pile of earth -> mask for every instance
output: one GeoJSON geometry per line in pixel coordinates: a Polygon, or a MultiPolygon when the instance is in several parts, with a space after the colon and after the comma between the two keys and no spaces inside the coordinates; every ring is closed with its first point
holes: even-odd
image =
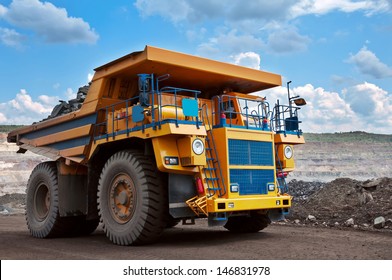
{"type": "Polygon", "coordinates": [[[392,230],[392,178],[381,178],[364,181],[359,181],[348,178],[340,178],[327,183],[298,181],[294,180],[289,183],[290,193],[294,195],[293,205],[288,216],[288,221],[297,224],[306,224],[319,225],[331,227],[347,227],[367,229],[371,229],[376,228],[381,229],[392,230]]]}
{"type": "MultiPolygon", "coordinates": [[[[373,230],[375,229],[392,231],[392,178],[382,178],[364,181],[359,181],[347,178],[339,178],[328,183],[314,182],[308,182],[293,180],[289,183],[290,193],[294,196],[293,200],[292,207],[285,223],[297,225],[306,225],[341,228],[347,228],[373,230]]],[[[0,214],[6,215],[22,213],[24,212],[26,194],[7,194],[0,197],[0,214]]]]}
{"type": "Polygon", "coordinates": [[[19,214],[24,213],[25,206],[26,194],[16,193],[12,194],[8,194],[1,196],[0,197],[0,214],[4,215],[8,215],[19,214]]]}

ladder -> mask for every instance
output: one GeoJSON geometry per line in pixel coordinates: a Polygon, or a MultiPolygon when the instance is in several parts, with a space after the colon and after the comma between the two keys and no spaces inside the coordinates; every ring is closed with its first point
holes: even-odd
{"type": "Polygon", "coordinates": [[[201,197],[197,196],[193,197],[185,202],[193,211],[197,216],[204,215],[208,216],[207,209],[207,198],[215,196],[222,197],[226,194],[226,188],[223,180],[219,179],[223,177],[213,134],[213,129],[209,122],[208,115],[207,106],[203,104],[202,111],[202,119],[203,123],[207,129],[207,136],[205,140],[206,161],[207,163],[206,167],[199,167],[199,172],[201,176],[202,182],[207,186],[205,195],[201,197]]]}
{"type": "Polygon", "coordinates": [[[207,186],[207,196],[209,197],[217,195],[219,197],[223,197],[226,193],[226,188],[224,183],[223,176],[218,154],[216,147],[215,140],[213,134],[213,127],[210,122],[208,116],[208,108],[205,103],[202,108],[202,121],[207,129],[206,146],[206,154],[207,166],[204,170],[203,179],[207,186]]]}
{"type": "Polygon", "coordinates": [[[211,197],[217,194],[221,198],[226,192],[225,188],[224,188],[222,180],[220,180],[218,176],[218,171],[221,178],[222,178],[222,175],[220,163],[217,154],[215,143],[212,132],[212,128],[207,131],[206,144],[206,155],[207,167],[203,168],[203,180],[207,186],[207,197],[211,197]]]}

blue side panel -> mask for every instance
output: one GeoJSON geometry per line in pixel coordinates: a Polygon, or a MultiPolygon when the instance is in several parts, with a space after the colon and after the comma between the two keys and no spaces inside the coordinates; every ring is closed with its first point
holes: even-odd
{"type": "Polygon", "coordinates": [[[274,170],[260,170],[238,169],[230,169],[230,184],[237,183],[239,186],[239,195],[249,195],[266,194],[268,193],[267,184],[270,183],[274,183],[274,170]]]}
{"type": "Polygon", "coordinates": [[[62,150],[80,146],[87,145],[90,143],[90,136],[85,136],[83,137],[77,138],[69,140],[56,143],[45,146],[45,147],[49,147],[58,150],[62,150]]]}
{"type": "Polygon", "coordinates": [[[273,155],[272,142],[267,142],[244,140],[230,139],[228,140],[229,152],[229,165],[250,165],[269,166],[273,166],[273,155]]]}
{"type": "Polygon", "coordinates": [[[23,135],[23,138],[24,137],[28,139],[33,139],[41,137],[60,132],[79,127],[90,124],[95,124],[97,116],[94,112],[94,114],[88,116],[62,123],[53,126],[29,133],[23,135]]]}
{"type": "Polygon", "coordinates": [[[198,107],[198,101],[195,99],[183,99],[182,102],[183,112],[185,116],[193,117],[197,117],[199,112],[198,107]]]}
{"type": "Polygon", "coordinates": [[[156,127],[167,123],[180,124],[189,124],[197,126],[203,126],[202,122],[198,121],[199,122],[193,121],[187,121],[171,119],[167,119],[160,122],[156,122],[153,124],[147,124],[143,126],[138,126],[131,128],[119,131],[113,132],[115,133],[110,133],[94,137],[94,140],[98,140],[108,138],[106,137],[111,137],[120,135],[133,132],[136,131],[140,131],[144,129],[156,127]]]}

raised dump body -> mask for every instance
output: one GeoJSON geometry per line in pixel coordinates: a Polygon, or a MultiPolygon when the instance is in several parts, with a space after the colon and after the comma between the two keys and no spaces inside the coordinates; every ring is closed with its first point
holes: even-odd
{"type": "Polygon", "coordinates": [[[208,218],[209,225],[221,225],[234,232],[256,232],[266,227],[272,218],[282,217],[291,206],[291,198],[287,193],[285,178],[294,168],[293,145],[305,143],[298,121],[298,108],[292,105],[303,100],[298,97],[290,98],[287,106],[277,104],[271,108],[265,98],[248,94],[281,85],[280,75],[147,46],[144,51],[135,52],[97,68],[81,109],[10,132],[7,140],[18,144],[21,152],[28,150],[52,158],[53,161],[40,164],[34,169],[28,183],[27,194],[27,222],[32,235],[38,237],[61,236],[92,233],[101,220],[108,238],[114,243],[124,245],[149,243],[157,240],[165,228],[181,221],[192,221],[197,218],[208,218]]]}

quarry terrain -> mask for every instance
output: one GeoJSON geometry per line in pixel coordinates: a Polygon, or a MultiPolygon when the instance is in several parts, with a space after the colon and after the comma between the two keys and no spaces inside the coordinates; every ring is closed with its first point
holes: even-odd
{"type": "MultiPolygon", "coordinates": [[[[361,132],[353,132],[351,133],[319,134],[305,134],[306,144],[295,147],[296,170],[289,175],[288,180],[291,195],[293,195],[293,206],[286,222],[292,224],[332,227],[346,227],[362,229],[374,229],[374,220],[380,217],[381,223],[375,227],[385,230],[392,230],[392,179],[388,178],[392,169],[392,136],[368,134],[361,132]]],[[[0,133],[0,212],[4,215],[10,214],[23,213],[24,209],[25,191],[28,178],[35,165],[48,159],[30,152],[24,154],[16,153],[18,148],[15,144],[7,143],[6,139],[7,133],[0,133]]]]}

